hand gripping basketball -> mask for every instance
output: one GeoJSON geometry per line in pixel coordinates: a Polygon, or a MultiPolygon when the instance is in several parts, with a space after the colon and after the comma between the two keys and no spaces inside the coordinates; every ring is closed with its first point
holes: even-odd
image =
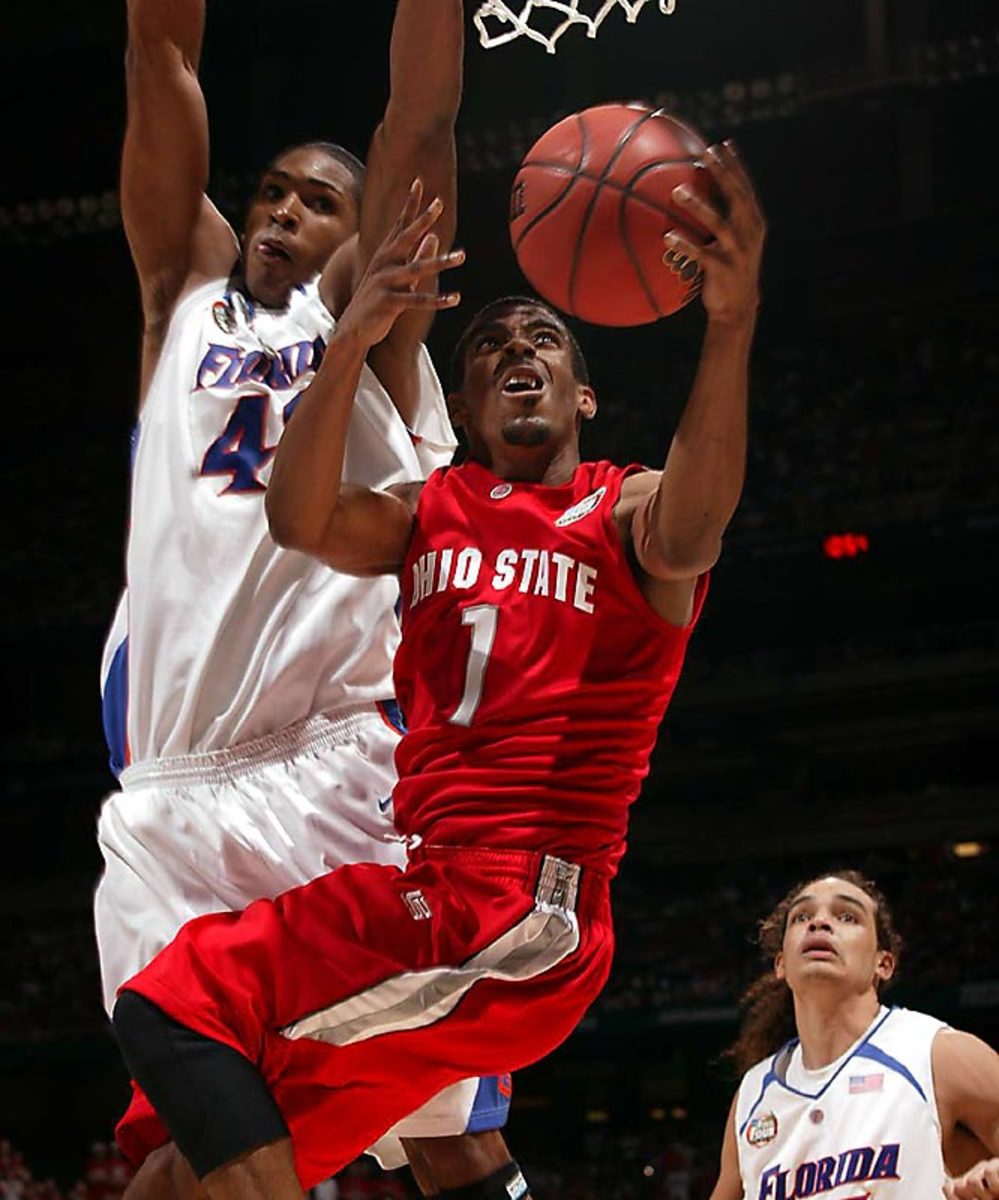
{"type": "Polygon", "coordinates": [[[664,265],[682,270],[691,262],[699,262],[702,273],[701,298],[709,319],[719,323],[738,322],[754,315],[759,304],[759,277],[766,226],[762,211],[751,181],[731,141],[707,148],[705,162],[721,201],[721,205],[711,203],[684,183],[674,189],[674,201],[685,214],[687,223],[706,229],[711,236],[709,242],[691,238],[678,226],[664,235],[664,265]]]}
{"type": "Polygon", "coordinates": [[[548,130],[527,153],[514,180],[511,197],[510,232],[518,263],[534,289],[559,309],[594,324],[629,327],[651,322],[677,311],[697,295],[700,284],[699,260],[692,251],[710,240],[713,230],[699,219],[712,206],[722,206],[713,174],[704,161],[708,145],[697,132],[663,111],[636,104],[606,104],[571,115],[548,130]],[[681,262],[678,254],[664,264],[663,235],[672,229],[681,233],[688,258],[681,262]],[[706,206],[702,209],[676,200],[676,186],[683,185],[706,206]]]}

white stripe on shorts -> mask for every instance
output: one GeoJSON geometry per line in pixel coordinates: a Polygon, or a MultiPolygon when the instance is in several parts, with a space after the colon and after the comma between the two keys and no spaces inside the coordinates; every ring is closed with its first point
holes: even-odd
{"type": "Polygon", "coordinates": [[[280,1032],[290,1039],[307,1037],[341,1046],[389,1033],[426,1027],[450,1013],[474,984],[488,978],[522,982],[547,972],[578,948],[580,938],[574,907],[581,868],[546,855],[536,894],[536,908],[508,931],[460,966],[450,965],[401,974],[284,1027],[280,1032]]]}

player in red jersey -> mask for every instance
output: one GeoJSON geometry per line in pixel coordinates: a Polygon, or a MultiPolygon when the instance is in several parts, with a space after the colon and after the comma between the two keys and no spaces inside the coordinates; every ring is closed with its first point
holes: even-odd
{"type": "MultiPolygon", "coordinates": [[[[410,841],[408,866],[350,865],[238,914],[199,917],[119,993],[114,1022],[126,1061],[212,1196],[290,1198],[350,1160],[386,1127],[455,1079],[518,1069],[544,1056],[570,1034],[607,979],[613,944],[608,885],[624,848],[627,810],[637,793],[727,526],[742,490],[746,445],[747,368],[756,315],[764,222],[750,182],[731,146],[713,147],[708,165],[726,201],[726,215],[690,196],[677,196],[716,236],[702,257],[707,322],[698,375],[661,472],[579,461],[578,429],[597,407],[579,347],[561,318],[541,302],[516,297],[497,302],[475,317],[457,347],[453,414],[468,436],[469,462],[434,474],[427,484],[376,492],[339,482],[353,391],[366,352],[408,307],[453,305],[457,294],[421,291],[420,279],[459,263],[462,254],[438,255],[433,226],[442,208],[437,199],[424,209],[418,182],[393,232],[373,259],[279,448],[267,501],[275,538],[355,574],[401,574],[404,643],[396,659],[396,678],[410,731],[398,756],[397,822],[410,841]]],[[[672,234],[671,249],[695,252],[672,234]]]]}

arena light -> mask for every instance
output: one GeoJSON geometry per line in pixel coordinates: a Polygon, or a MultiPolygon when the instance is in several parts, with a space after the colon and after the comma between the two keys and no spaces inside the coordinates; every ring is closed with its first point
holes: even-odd
{"type": "Polygon", "coordinates": [[[867,552],[870,546],[868,535],[861,533],[845,532],[828,535],[823,541],[822,546],[825,557],[835,560],[850,558],[855,558],[867,552]]]}
{"type": "Polygon", "coordinates": [[[964,859],[980,857],[986,853],[986,848],[982,843],[975,841],[955,842],[950,849],[954,857],[964,859]]]}
{"type": "Polygon", "coordinates": [[[598,1109],[591,1109],[586,1112],[585,1119],[589,1124],[601,1124],[606,1123],[609,1119],[609,1114],[606,1110],[598,1109]]]}

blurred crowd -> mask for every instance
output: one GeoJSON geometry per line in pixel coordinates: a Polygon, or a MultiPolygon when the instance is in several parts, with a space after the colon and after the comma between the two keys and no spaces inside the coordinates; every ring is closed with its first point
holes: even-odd
{"type": "MultiPolygon", "coordinates": [[[[999,503],[999,350],[986,322],[967,320],[959,311],[927,325],[924,314],[864,314],[836,325],[814,323],[799,342],[761,332],[752,366],[750,457],[746,488],[729,536],[763,543],[858,526],[863,529],[996,512],[999,503]]],[[[22,533],[10,550],[8,570],[31,594],[31,604],[20,614],[47,628],[109,620],[120,578],[127,482],[128,434],[88,414],[85,434],[51,438],[46,451],[53,477],[81,480],[73,505],[28,504],[20,514],[22,533]],[[71,569],[51,547],[63,544],[79,551],[71,569]]],[[[621,333],[586,330],[583,335],[600,400],[599,419],[583,432],[587,455],[661,465],[667,439],[693,375],[692,346],[675,343],[657,329],[633,337],[622,354],[621,333]]],[[[27,460],[10,464],[12,494],[33,492],[37,463],[27,460]]]]}
{"type": "Polygon", "coordinates": [[[535,1196],[547,1200],[707,1200],[717,1177],[718,1128],[701,1131],[694,1128],[656,1133],[627,1131],[599,1124],[588,1128],[575,1152],[568,1154],[555,1144],[520,1157],[535,1196]]]}
{"type": "MultiPolygon", "coordinates": [[[[612,977],[594,1011],[596,1017],[640,1011],[655,1019],[671,1010],[735,1004],[742,990],[761,968],[753,938],[756,922],[768,912],[796,877],[831,865],[824,858],[783,858],[776,866],[772,861],[660,866],[636,848],[615,885],[617,948],[612,977]]],[[[999,921],[999,892],[994,888],[995,854],[963,859],[935,847],[885,853],[867,851],[853,860],[880,882],[894,909],[907,948],[900,979],[915,989],[951,987],[998,978],[994,961],[980,950],[990,944],[999,921]]],[[[88,912],[36,909],[18,922],[5,922],[0,940],[8,986],[0,995],[0,1041],[104,1029],[92,929],[88,912]]]]}
{"type": "MultiPolygon", "coordinates": [[[[707,1200],[716,1175],[717,1129],[690,1129],[677,1136],[674,1131],[639,1134],[603,1126],[590,1126],[569,1153],[553,1139],[518,1156],[534,1195],[545,1200],[707,1200]]],[[[133,1172],[114,1143],[94,1142],[85,1157],[78,1182],[63,1190],[52,1178],[36,1179],[27,1163],[6,1139],[0,1139],[0,1200],[120,1200],[133,1172]]],[[[364,1156],[309,1193],[309,1200],[419,1200],[420,1195],[408,1170],[384,1172],[372,1158],[364,1156]]]]}
{"type": "MultiPolygon", "coordinates": [[[[746,487],[729,535],[761,543],[852,528],[884,528],[957,515],[967,519],[999,508],[999,350],[986,322],[972,323],[961,314],[941,317],[930,329],[922,316],[874,312],[811,328],[800,342],[783,342],[761,333],[754,356],[751,377],[751,432],[746,487]]],[[[612,371],[596,360],[601,411],[589,436],[588,454],[660,465],[669,432],[693,374],[694,359],[671,345],[665,363],[640,353],[614,359],[612,371]]]]}
{"type": "Polygon", "coordinates": [[[797,880],[831,868],[856,866],[875,879],[886,896],[904,945],[896,987],[915,998],[940,990],[999,980],[995,959],[982,949],[990,946],[999,917],[999,893],[995,887],[996,862],[993,853],[963,859],[937,847],[842,856],[839,862],[815,855],[782,858],[779,874],[772,863],[739,862],[709,867],[670,865],[657,880],[651,868],[625,862],[616,897],[618,947],[612,976],[596,1007],[597,1014],[639,1013],[660,1019],[672,1010],[735,1006],[744,988],[770,965],[761,961],[755,939],[758,924],[797,880]]]}
{"type": "MultiPolygon", "coordinates": [[[[96,1142],[91,1145],[83,1163],[79,1180],[64,1191],[52,1178],[37,1179],[22,1156],[7,1139],[0,1138],[0,1200],[120,1200],[134,1172],[114,1142],[96,1142]]],[[[383,1172],[372,1158],[365,1157],[350,1165],[336,1177],[313,1189],[308,1200],[414,1200],[418,1195],[407,1171],[383,1172]]]]}
{"type": "Polygon", "coordinates": [[[115,1145],[101,1142],[92,1145],[81,1168],[80,1179],[66,1190],[62,1190],[52,1178],[36,1178],[22,1156],[7,1139],[0,1138],[0,1200],[120,1200],[133,1172],[115,1145]]]}

